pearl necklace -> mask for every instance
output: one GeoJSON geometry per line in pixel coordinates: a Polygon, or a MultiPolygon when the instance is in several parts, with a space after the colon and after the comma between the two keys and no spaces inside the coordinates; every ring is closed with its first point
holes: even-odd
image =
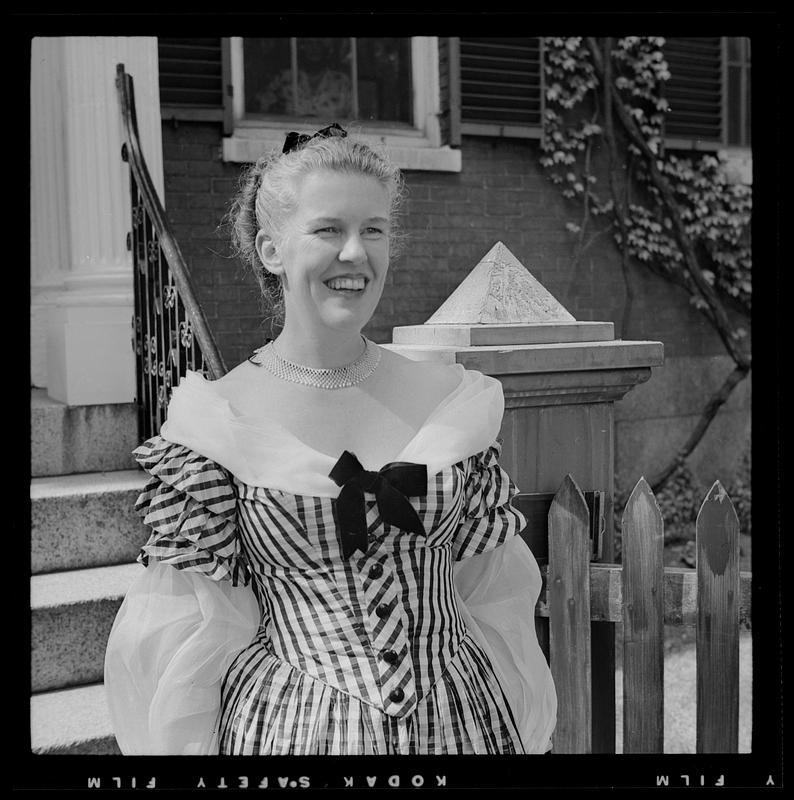
{"type": "Polygon", "coordinates": [[[276,351],[274,341],[256,351],[259,360],[251,362],[267,369],[270,373],[281,379],[300,384],[325,389],[336,389],[350,387],[362,382],[371,375],[378,366],[381,356],[380,348],[373,342],[362,336],[365,344],[364,352],[355,360],[346,365],[330,368],[316,368],[295,363],[284,358],[276,351]]]}

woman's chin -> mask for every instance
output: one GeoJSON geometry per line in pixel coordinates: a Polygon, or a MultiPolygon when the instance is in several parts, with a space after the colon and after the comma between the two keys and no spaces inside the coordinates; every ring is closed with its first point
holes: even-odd
{"type": "Polygon", "coordinates": [[[368,304],[361,303],[351,304],[330,304],[321,310],[321,318],[326,326],[338,330],[360,330],[369,322],[373,315],[375,309],[368,304]]]}
{"type": "Polygon", "coordinates": [[[325,327],[334,330],[355,333],[359,333],[364,326],[371,320],[372,313],[369,314],[342,309],[338,309],[330,313],[323,314],[323,322],[325,327]]]}

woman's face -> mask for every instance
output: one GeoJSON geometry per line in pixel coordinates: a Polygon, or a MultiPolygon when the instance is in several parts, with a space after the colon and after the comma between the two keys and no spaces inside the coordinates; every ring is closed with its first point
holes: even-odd
{"type": "Polygon", "coordinates": [[[257,238],[257,248],[266,268],[282,277],[285,304],[285,325],[321,335],[327,330],[359,332],[372,316],[382,293],[389,262],[389,221],[390,201],[387,189],[371,176],[323,171],[311,172],[299,179],[296,187],[297,207],[285,224],[280,242],[274,242],[261,231],[257,238]]]}

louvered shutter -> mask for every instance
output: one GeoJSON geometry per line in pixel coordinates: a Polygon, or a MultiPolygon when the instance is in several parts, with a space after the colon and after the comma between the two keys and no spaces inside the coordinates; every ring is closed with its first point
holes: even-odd
{"type": "Polygon", "coordinates": [[[521,38],[481,38],[460,38],[461,114],[463,134],[498,135],[528,137],[540,137],[543,111],[543,85],[541,41],[539,37],[521,38]]]}
{"type": "Polygon", "coordinates": [[[720,144],[723,140],[723,113],[722,90],[723,85],[722,42],[720,37],[673,37],[666,40],[664,52],[671,75],[665,86],[664,92],[670,107],[665,123],[665,135],[667,139],[699,140],[703,143],[720,144]]]}
{"type": "Polygon", "coordinates": [[[438,37],[440,106],[439,120],[442,144],[446,144],[456,147],[461,144],[460,135],[460,40],[456,37],[438,37]]]}
{"type": "Polygon", "coordinates": [[[221,38],[188,39],[184,38],[158,38],[160,102],[166,118],[205,120],[222,120],[224,113],[224,50],[221,38]]]}

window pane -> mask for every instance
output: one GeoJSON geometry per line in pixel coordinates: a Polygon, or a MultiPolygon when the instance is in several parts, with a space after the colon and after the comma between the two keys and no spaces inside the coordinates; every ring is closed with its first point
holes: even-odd
{"type": "Polygon", "coordinates": [[[294,114],[292,92],[290,42],[289,38],[244,38],[244,77],[245,109],[247,113],[262,114],[294,114]]]}
{"type": "Polygon", "coordinates": [[[739,145],[743,144],[743,124],[741,86],[742,68],[737,66],[728,66],[727,105],[727,128],[728,144],[739,145]]]}
{"type": "Polygon", "coordinates": [[[351,63],[351,41],[347,38],[300,38],[297,45],[298,81],[298,99],[296,113],[302,117],[317,117],[322,122],[343,121],[352,116],[351,63]]]}
{"type": "Polygon", "coordinates": [[[362,121],[396,121],[412,124],[412,99],[410,38],[358,38],[357,43],[358,91],[359,108],[358,119],[362,121]]]}

